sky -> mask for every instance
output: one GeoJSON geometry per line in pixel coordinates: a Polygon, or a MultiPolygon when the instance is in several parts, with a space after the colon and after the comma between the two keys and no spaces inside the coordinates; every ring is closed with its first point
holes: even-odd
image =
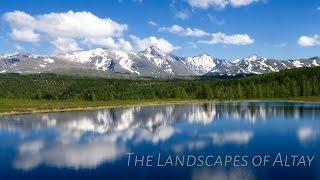
{"type": "Polygon", "coordinates": [[[152,44],[165,52],[181,56],[195,56],[202,53],[206,53],[218,58],[233,60],[255,54],[269,58],[284,59],[305,58],[320,55],[320,0],[314,0],[179,0],[73,0],[0,0],[0,54],[5,54],[17,51],[43,55],[50,55],[69,51],[93,49],[101,47],[133,52],[141,51],[152,44]]]}

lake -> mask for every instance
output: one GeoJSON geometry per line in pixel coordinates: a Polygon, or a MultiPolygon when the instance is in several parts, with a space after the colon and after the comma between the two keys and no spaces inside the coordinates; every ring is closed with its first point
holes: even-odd
{"type": "Polygon", "coordinates": [[[320,179],[320,103],[261,102],[221,103],[145,106],[66,112],[0,116],[0,179],[131,179],[190,179],[194,180],[223,179],[320,179]]]}

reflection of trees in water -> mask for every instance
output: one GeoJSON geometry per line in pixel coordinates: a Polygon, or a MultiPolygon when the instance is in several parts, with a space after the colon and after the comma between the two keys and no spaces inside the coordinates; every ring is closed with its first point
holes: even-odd
{"type": "Polygon", "coordinates": [[[253,123],[257,121],[277,118],[278,119],[304,119],[301,117],[307,117],[312,120],[318,120],[320,116],[319,105],[315,104],[271,103],[255,103],[228,103],[206,104],[174,105],[131,107],[100,110],[84,111],[57,113],[36,114],[22,115],[4,116],[0,118],[0,128],[6,130],[13,130],[17,129],[24,130],[46,127],[55,127],[102,133],[122,130],[126,129],[139,128],[145,129],[151,132],[154,132],[171,124],[178,122],[201,123],[206,124],[218,120],[241,120],[248,121],[253,123]]]}
{"type": "Polygon", "coordinates": [[[239,180],[243,179],[248,180],[255,180],[256,178],[253,170],[248,167],[234,167],[229,169],[220,167],[218,168],[199,168],[193,169],[192,174],[192,180],[239,180]]]}
{"type": "Polygon", "coordinates": [[[320,116],[320,107],[318,104],[306,106],[303,104],[294,105],[293,103],[279,103],[274,106],[272,104],[264,103],[255,103],[227,103],[217,104],[217,114],[221,114],[220,119],[221,117],[228,118],[243,119],[251,122],[255,122],[257,120],[265,120],[275,118],[280,119],[302,119],[307,116],[313,120],[318,120],[320,116]]]}
{"type": "MultiPolygon", "coordinates": [[[[183,132],[184,139],[173,143],[167,142],[173,135],[181,133],[172,125],[175,123],[200,123],[205,125],[219,120],[238,121],[245,120],[253,123],[262,120],[268,120],[273,118],[282,119],[298,119],[319,120],[320,106],[308,106],[303,104],[293,105],[282,103],[273,104],[267,103],[218,103],[216,104],[201,104],[130,107],[99,110],[71,112],[21,115],[6,116],[0,117],[0,130],[21,132],[21,139],[16,143],[18,153],[13,163],[16,168],[28,170],[43,164],[58,167],[81,168],[94,168],[103,163],[116,160],[130,150],[132,144],[138,145],[143,142],[147,142],[156,145],[160,143],[167,143],[169,149],[176,153],[182,153],[186,151],[193,151],[210,146],[223,146],[229,144],[243,145],[249,143],[254,135],[253,131],[249,129],[237,129],[218,131],[200,132],[196,135],[183,132]],[[41,137],[28,138],[28,135],[35,131],[47,128],[55,129],[55,138],[46,140],[41,137]]],[[[315,139],[319,136],[316,131],[309,127],[303,127],[297,131],[297,137],[302,141],[315,139]]],[[[224,175],[231,176],[230,172],[224,172],[224,175]]]]}

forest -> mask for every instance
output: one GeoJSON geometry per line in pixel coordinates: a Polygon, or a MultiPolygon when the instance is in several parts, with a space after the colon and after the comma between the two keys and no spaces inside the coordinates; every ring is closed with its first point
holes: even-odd
{"type": "Polygon", "coordinates": [[[0,98],[7,99],[53,100],[74,100],[97,101],[128,100],[171,99],[201,99],[224,100],[273,98],[271,99],[297,97],[320,96],[320,67],[306,68],[299,68],[272,73],[236,78],[230,78],[226,79],[214,77],[188,78],[130,79],[88,77],[70,76],[51,74],[30,74],[26,75],[16,74],[0,74],[0,98]]]}

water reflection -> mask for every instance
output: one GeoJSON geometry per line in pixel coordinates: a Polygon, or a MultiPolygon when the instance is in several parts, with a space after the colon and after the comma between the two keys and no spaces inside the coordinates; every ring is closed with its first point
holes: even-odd
{"type": "Polygon", "coordinates": [[[192,176],[192,180],[240,180],[238,179],[247,180],[254,180],[256,179],[254,174],[251,169],[245,168],[232,168],[228,170],[229,169],[221,168],[210,169],[208,168],[204,168],[202,169],[198,169],[194,170],[192,176]]]}
{"type": "MultiPolygon", "coordinates": [[[[78,169],[81,168],[94,168],[100,164],[107,161],[113,161],[126,152],[126,147],[120,143],[116,143],[117,137],[111,137],[110,135],[106,135],[82,142],[81,142],[76,138],[72,141],[68,140],[68,142],[64,141],[64,139],[53,141],[47,142],[43,140],[36,140],[24,142],[18,145],[18,150],[19,152],[17,156],[14,160],[14,167],[20,169],[29,170],[39,165],[44,164],[56,167],[69,167],[78,169]]],[[[74,134],[69,132],[72,137],[74,134]]]]}
{"type": "MultiPolygon", "coordinates": [[[[4,116],[0,117],[0,140],[15,136],[13,143],[6,146],[15,149],[16,153],[12,159],[1,159],[7,161],[11,161],[15,169],[30,170],[43,165],[53,167],[79,169],[94,169],[103,164],[121,161],[127,152],[138,151],[164,152],[176,154],[204,152],[211,150],[218,150],[223,153],[245,148],[252,151],[256,149],[257,144],[268,141],[277,142],[272,136],[283,137],[288,139],[287,143],[299,141],[302,146],[307,146],[312,143],[319,142],[320,136],[319,130],[320,104],[314,103],[256,102],[258,103],[228,103],[206,104],[170,105],[143,107],[133,107],[72,112],[4,116]],[[266,140],[268,136],[272,137],[266,140]]],[[[250,169],[195,169],[192,174],[192,179],[239,179],[239,176],[246,176],[248,180],[256,178],[250,169]]],[[[0,148],[7,148],[3,144],[0,148]]]]}
{"type": "Polygon", "coordinates": [[[56,113],[24,115],[6,116],[0,118],[0,129],[12,131],[19,129],[34,129],[46,127],[55,127],[79,130],[80,131],[90,131],[98,133],[104,133],[113,131],[117,131],[129,129],[142,128],[152,132],[158,129],[180,121],[186,122],[207,124],[213,121],[226,119],[231,120],[242,120],[254,123],[257,121],[263,121],[267,119],[277,118],[286,119],[301,119],[301,117],[306,117],[311,120],[318,120],[320,115],[320,104],[314,103],[288,103],[282,102],[275,103],[261,102],[259,103],[231,103],[209,104],[174,105],[143,107],[131,107],[125,108],[90,111],[56,113]]]}

